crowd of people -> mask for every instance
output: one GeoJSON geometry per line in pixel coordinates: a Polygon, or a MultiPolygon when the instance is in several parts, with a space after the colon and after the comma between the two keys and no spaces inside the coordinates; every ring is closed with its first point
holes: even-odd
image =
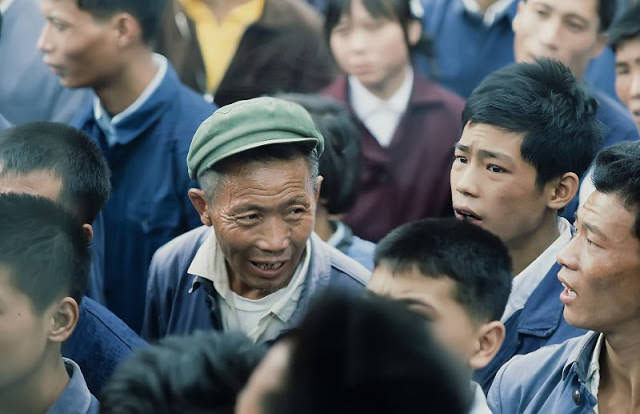
{"type": "Polygon", "coordinates": [[[0,0],[0,377],[0,414],[346,413],[640,413],[640,170],[640,1],[629,0],[0,0]]]}

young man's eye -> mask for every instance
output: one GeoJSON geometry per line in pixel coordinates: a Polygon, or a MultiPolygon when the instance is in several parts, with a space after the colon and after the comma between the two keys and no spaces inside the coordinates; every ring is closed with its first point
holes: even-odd
{"type": "Polygon", "coordinates": [[[464,164],[466,164],[468,160],[467,159],[465,156],[459,155],[454,155],[454,162],[458,162],[464,164]]]}
{"type": "Polygon", "coordinates": [[[488,170],[493,173],[500,173],[505,172],[507,171],[503,168],[494,164],[491,164],[487,166],[487,168],[488,170]]]}

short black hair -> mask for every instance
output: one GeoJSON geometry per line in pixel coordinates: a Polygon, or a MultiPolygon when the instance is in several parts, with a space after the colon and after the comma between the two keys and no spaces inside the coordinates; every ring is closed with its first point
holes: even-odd
{"type": "Polygon", "coordinates": [[[61,179],[62,185],[60,201],[84,223],[92,223],[108,199],[111,190],[110,170],[102,153],[86,134],[63,124],[50,122],[34,122],[16,126],[0,132],[0,176],[15,175],[24,175],[44,170],[61,179]]]}
{"type": "Polygon", "coordinates": [[[102,391],[101,404],[101,413],[114,414],[170,414],[195,413],[233,414],[236,397],[247,382],[251,373],[265,353],[264,347],[256,344],[240,333],[228,333],[199,331],[190,336],[165,338],[157,344],[139,350],[117,369],[102,391]]]}
{"type": "Polygon", "coordinates": [[[361,160],[360,139],[360,133],[351,114],[344,104],[332,98],[313,94],[296,94],[292,93],[280,95],[280,98],[299,104],[309,112],[316,126],[324,138],[324,150],[319,161],[319,174],[324,178],[320,191],[320,197],[327,200],[326,208],[330,214],[344,214],[352,208],[357,198],[359,185],[361,160]]]}
{"type": "Polygon", "coordinates": [[[376,248],[374,259],[375,266],[384,265],[389,267],[393,275],[415,269],[428,278],[449,278],[456,284],[455,292],[452,292],[456,301],[462,305],[472,320],[500,320],[503,313],[511,290],[512,278],[511,268],[512,264],[507,248],[498,237],[475,225],[453,218],[440,218],[422,220],[405,224],[393,230],[379,242],[376,248]]]}
{"type": "Polygon", "coordinates": [[[275,414],[303,413],[308,414],[396,413],[427,412],[465,413],[468,407],[470,390],[467,371],[462,367],[461,362],[450,355],[437,343],[424,320],[401,304],[371,295],[363,297],[337,292],[329,292],[314,303],[300,325],[288,338],[293,345],[281,388],[264,396],[264,413],[275,414]]]}
{"type": "MultiPolygon", "coordinates": [[[[434,44],[423,29],[421,37],[414,46],[409,46],[408,31],[409,24],[413,21],[419,21],[421,24],[424,11],[419,0],[362,0],[362,4],[370,15],[375,18],[384,18],[395,21],[398,21],[402,28],[406,45],[409,49],[417,52],[428,58],[433,58],[435,54],[434,49],[434,44]]],[[[351,14],[351,0],[328,0],[326,7],[326,14],[324,26],[325,39],[329,45],[332,31],[338,24],[342,16],[351,14]]]]}
{"type": "Polygon", "coordinates": [[[11,280],[16,288],[30,298],[36,312],[41,313],[57,299],[67,296],[71,297],[79,304],[87,288],[90,257],[86,240],[80,223],[62,207],[48,199],[27,194],[6,193],[0,195],[0,269],[8,271],[11,280]]]}
{"type": "Polygon", "coordinates": [[[631,7],[627,10],[614,22],[609,31],[609,43],[614,51],[616,51],[620,44],[628,40],[640,37],[640,3],[631,7]]]}
{"type": "Polygon", "coordinates": [[[640,239],[640,142],[635,141],[631,142],[625,141],[614,145],[603,150],[597,155],[594,165],[593,178],[593,182],[597,191],[607,194],[616,194],[622,199],[626,208],[636,210],[636,217],[632,233],[637,239],[640,239]]]}
{"type": "Polygon", "coordinates": [[[87,12],[97,19],[104,19],[109,18],[120,12],[125,12],[131,14],[139,23],[142,29],[142,35],[143,41],[147,44],[152,44],[156,35],[168,0],[75,0],[78,8],[87,12]]]}
{"type": "Polygon", "coordinates": [[[594,158],[601,144],[602,136],[602,126],[597,119],[598,102],[587,93],[582,83],[577,80],[570,70],[560,62],[548,59],[537,59],[535,63],[521,63],[513,64],[490,74],[477,86],[467,100],[462,117],[464,127],[469,122],[475,124],[487,124],[510,132],[524,134],[521,150],[522,157],[537,169],[536,183],[540,189],[549,181],[567,172],[573,172],[581,177],[594,158]]]}

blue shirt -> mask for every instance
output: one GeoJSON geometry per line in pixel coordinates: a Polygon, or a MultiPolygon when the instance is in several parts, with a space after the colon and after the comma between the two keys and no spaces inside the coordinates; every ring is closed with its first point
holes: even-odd
{"type": "Polygon", "coordinates": [[[141,327],[148,265],[155,250],[174,237],[200,224],[199,218],[188,198],[187,190],[197,185],[188,178],[186,158],[192,137],[200,123],[214,111],[215,107],[205,101],[202,97],[181,84],[170,64],[162,81],[148,99],[132,113],[114,125],[118,141],[110,147],[94,117],[93,105],[89,103],[71,124],[87,133],[101,147],[111,169],[112,194],[103,211],[105,232],[104,269],[105,296],[108,307],[137,332],[141,327]]]}
{"type": "Polygon", "coordinates": [[[340,220],[336,222],[332,222],[336,225],[336,229],[333,235],[327,240],[327,244],[339,250],[346,255],[364,266],[368,271],[373,271],[374,265],[374,256],[376,244],[354,235],[350,227],[340,220]]]}
{"type": "Polygon", "coordinates": [[[45,414],[99,414],[99,405],[97,400],[88,389],[80,368],[74,361],[64,358],[64,364],[69,376],[69,382],[54,404],[47,410],[45,414]]]}
{"type": "MultiPolygon", "coordinates": [[[[416,55],[416,64],[434,79],[448,88],[464,97],[468,97],[476,86],[490,73],[515,61],[514,50],[514,34],[512,28],[512,21],[517,11],[517,0],[489,27],[484,25],[481,17],[468,12],[460,0],[421,0],[425,10],[423,22],[426,31],[435,43],[436,60],[436,69],[431,69],[425,60],[416,55]]],[[[614,85],[615,79],[615,61],[613,52],[607,47],[602,54],[591,62],[585,76],[588,83],[604,91],[611,97],[616,97],[614,85]]]]}
{"type": "Polygon", "coordinates": [[[79,319],[73,334],[62,346],[62,352],[63,356],[74,360],[81,368],[89,388],[94,395],[100,395],[102,388],[117,366],[131,355],[136,349],[146,346],[145,342],[122,321],[106,308],[93,300],[86,297],[81,301],[79,319]]]}

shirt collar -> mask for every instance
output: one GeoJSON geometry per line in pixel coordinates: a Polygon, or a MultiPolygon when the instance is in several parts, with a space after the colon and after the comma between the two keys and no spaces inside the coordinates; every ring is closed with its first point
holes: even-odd
{"type": "MultiPolygon", "coordinates": [[[[596,332],[589,332],[580,338],[574,349],[570,354],[562,370],[562,379],[565,380],[571,371],[574,370],[581,382],[585,382],[588,377],[595,372],[596,367],[594,364],[594,359],[599,361],[600,354],[602,349],[604,338],[603,334],[596,332]]],[[[597,362],[597,367],[599,371],[599,362],[597,362]]]]}
{"type": "Polygon", "coordinates": [[[399,115],[403,113],[408,105],[410,99],[414,81],[413,70],[411,66],[407,64],[405,78],[399,89],[388,99],[384,100],[374,95],[354,76],[349,76],[348,80],[350,91],[350,99],[355,113],[362,119],[367,118],[379,110],[387,110],[399,115]]]}
{"type": "Polygon", "coordinates": [[[15,0],[0,0],[0,13],[4,14],[7,11],[14,1],[15,0]]]}
{"type": "Polygon", "coordinates": [[[46,414],[83,414],[88,411],[94,398],[87,386],[84,378],[78,365],[73,361],[69,359],[63,358],[66,370],[69,376],[69,381],[63,392],[52,406],[47,410],[46,414]]]}
{"type": "Polygon", "coordinates": [[[104,134],[109,146],[112,146],[119,142],[115,126],[134,113],[147,102],[150,97],[158,88],[167,73],[168,63],[167,59],[162,55],[154,53],[153,60],[156,66],[157,70],[154,77],[144,90],[132,104],[123,111],[111,117],[101,103],[98,97],[94,97],[93,108],[94,117],[98,125],[104,134]]]}
{"type": "Polygon", "coordinates": [[[482,18],[483,24],[488,27],[492,26],[500,18],[506,14],[510,6],[515,0],[498,0],[490,6],[483,12],[476,0],[461,0],[463,6],[466,11],[471,14],[482,18]]]}
{"type": "Polygon", "coordinates": [[[522,309],[530,296],[544,278],[549,270],[556,262],[558,254],[571,240],[571,227],[568,221],[562,217],[558,217],[557,226],[560,235],[549,247],[515,277],[512,284],[512,290],[508,300],[506,308],[501,319],[504,322],[508,320],[511,315],[520,309],[522,309]]]}
{"type": "Polygon", "coordinates": [[[328,244],[333,247],[337,247],[344,238],[346,234],[346,225],[341,221],[331,221],[337,227],[331,236],[326,242],[328,244]]]}

